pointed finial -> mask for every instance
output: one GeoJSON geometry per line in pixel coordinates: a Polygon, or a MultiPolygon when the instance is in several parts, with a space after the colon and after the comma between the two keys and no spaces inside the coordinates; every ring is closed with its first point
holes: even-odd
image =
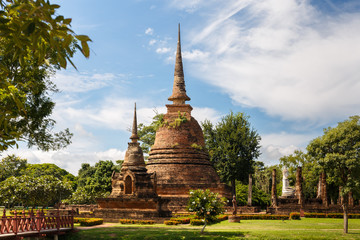
{"type": "Polygon", "coordinates": [[[135,102],[134,111],[134,116],[132,130],[132,134],[130,138],[132,141],[133,142],[137,142],[137,141],[139,138],[137,134],[137,121],[136,108],[136,104],[135,102]]]}
{"type": "Polygon", "coordinates": [[[172,94],[168,99],[169,101],[173,101],[174,104],[185,104],[185,101],[189,101],[190,99],[187,95],[186,93],[184,77],[181,50],[180,28],[180,23],[179,22],[178,29],[178,38],[177,47],[176,58],[174,75],[174,79],[173,90],[172,94]]]}

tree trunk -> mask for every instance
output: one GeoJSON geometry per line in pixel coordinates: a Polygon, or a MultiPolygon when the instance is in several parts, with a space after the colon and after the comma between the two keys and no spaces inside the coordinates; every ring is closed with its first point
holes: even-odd
{"type": "Polygon", "coordinates": [[[202,235],[207,224],[207,221],[205,216],[204,222],[205,221],[204,225],[201,231],[201,233],[202,235]]]}
{"type": "Polygon", "coordinates": [[[347,203],[345,200],[343,204],[342,203],[344,215],[344,233],[348,233],[348,208],[347,203]]]}
{"type": "Polygon", "coordinates": [[[249,174],[249,178],[248,191],[248,201],[247,205],[250,206],[252,206],[252,174],[249,174]]]}

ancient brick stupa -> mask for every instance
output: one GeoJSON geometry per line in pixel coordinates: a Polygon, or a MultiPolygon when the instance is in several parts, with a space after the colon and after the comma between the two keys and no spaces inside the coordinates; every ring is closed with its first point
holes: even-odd
{"type": "Polygon", "coordinates": [[[221,183],[218,175],[209,160],[209,156],[205,150],[205,145],[203,133],[201,128],[197,121],[191,115],[192,107],[184,102],[191,100],[186,93],[181,52],[180,33],[180,25],[179,27],[177,49],[174,77],[173,90],[172,95],[167,99],[173,103],[166,105],[167,111],[163,118],[162,123],[156,134],[155,142],[150,151],[147,166],[148,172],[152,173],[156,172],[157,186],[157,195],[172,199],[169,206],[171,210],[182,210],[186,205],[190,189],[209,189],[231,199],[231,193],[230,188],[226,185],[221,183]]]}
{"type": "Polygon", "coordinates": [[[148,218],[169,216],[170,212],[167,208],[167,204],[170,200],[163,199],[156,194],[156,177],[155,173],[148,173],[145,165],[143,153],[138,141],[137,129],[136,106],[135,106],[132,133],[125,156],[120,172],[114,172],[112,176],[112,192],[108,198],[101,198],[97,199],[98,205],[98,210],[96,210],[96,216],[108,219],[131,218],[148,218]]]}

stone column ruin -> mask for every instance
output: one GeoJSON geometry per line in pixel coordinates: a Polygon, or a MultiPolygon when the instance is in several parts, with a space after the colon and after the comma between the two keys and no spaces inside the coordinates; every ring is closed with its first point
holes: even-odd
{"type": "Polygon", "coordinates": [[[328,207],[327,191],[326,174],[325,172],[322,172],[322,176],[321,178],[322,182],[321,187],[321,194],[322,192],[321,196],[322,202],[324,207],[328,207]]]}
{"type": "Polygon", "coordinates": [[[322,174],[319,175],[319,180],[317,188],[317,197],[315,198],[320,199],[321,199],[322,193],[322,174]]]}
{"type": "Polygon", "coordinates": [[[276,169],[273,169],[272,172],[272,184],[271,195],[271,199],[272,207],[276,207],[277,205],[277,199],[276,182],[276,169]]]}
{"type": "Polygon", "coordinates": [[[252,206],[252,174],[249,174],[249,178],[248,193],[248,201],[247,205],[250,206],[252,206]]]}
{"type": "Polygon", "coordinates": [[[303,205],[304,201],[303,196],[302,181],[303,183],[302,173],[302,169],[301,167],[297,167],[296,174],[296,178],[295,195],[297,199],[298,197],[298,204],[303,205]]]}
{"type": "Polygon", "coordinates": [[[349,192],[348,197],[348,203],[349,207],[354,207],[354,202],[353,193],[351,192],[349,192]]]}

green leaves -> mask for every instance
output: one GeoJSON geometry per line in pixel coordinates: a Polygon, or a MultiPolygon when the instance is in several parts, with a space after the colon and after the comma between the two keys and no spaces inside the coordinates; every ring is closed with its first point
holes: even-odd
{"type": "Polygon", "coordinates": [[[350,191],[359,192],[360,180],[360,116],[351,116],[348,120],[341,122],[334,128],[328,128],[324,130],[324,135],[317,138],[311,141],[307,148],[309,155],[318,161],[323,170],[327,173],[328,178],[341,186],[343,195],[346,196],[350,191]]]}
{"type": "Polygon", "coordinates": [[[90,55],[90,50],[88,44],[91,40],[87,35],[76,35],[70,27],[71,19],[57,14],[56,10],[61,6],[42,0],[25,1],[21,0],[0,1],[0,98],[1,102],[0,109],[0,152],[16,145],[16,142],[21,140],[28,141],[29,146],[36,145],[42,150],[57,149],[70,143],[71,134],[67,130],[54,134],[49,134],[55,122],[48,118],[51,115],[54,103],[48,98],[49,92],[54,90],[53,84],[49,79],[50,74],[56,69],[67,68],[69,62],[76,69],[75,65],[71,60],[78,48],[87,59],[90,55]],[[81,41],[81,46],[76,43],[81,41]],[[35,109],[41,109],[38,113],[35,109]]]}
{"type": "Polygon", "coordinates": [[[245,183],[248,178],[248,174],[253,171],[254,161],[260,154],[260,137],[254,129],[251,129],[248,119],[250,118],[243,113],[235,113],[232,112],[226,116],[215,126],[208,121],[202,123],[206,147],[208,148],[211,161],[220,174],[221,179],[225,182],[237,180],[243,181],[245,183]]]}
{"type": "Polygon", "coordinates": [[[149,152],[152,145],[154,145],[156,132],[161,125],[163,124],[164,120],[163,121],[164,114],[160,114],[156,113],[151,124],[148,126],[143,125],[145,124],[140,123],[138,126],[138,135],[140,139],[141,143],[141,147],[144,153],[148,153],[149,152]]]}
{"type": "Polygon", "coordinates": [[[204,190],[200,189],[196,189],[198,190],[190,190],[190,194],[188,202],[188,207],[187,207],[189,212],[195,212],[198,217],[202,218],[207,222],[211,221],[211,220],[215,219],[216,216],[224,212],[225,199],[221,199],[218,197],[218,193],[211,192],[209,189],[204,190]]]}

